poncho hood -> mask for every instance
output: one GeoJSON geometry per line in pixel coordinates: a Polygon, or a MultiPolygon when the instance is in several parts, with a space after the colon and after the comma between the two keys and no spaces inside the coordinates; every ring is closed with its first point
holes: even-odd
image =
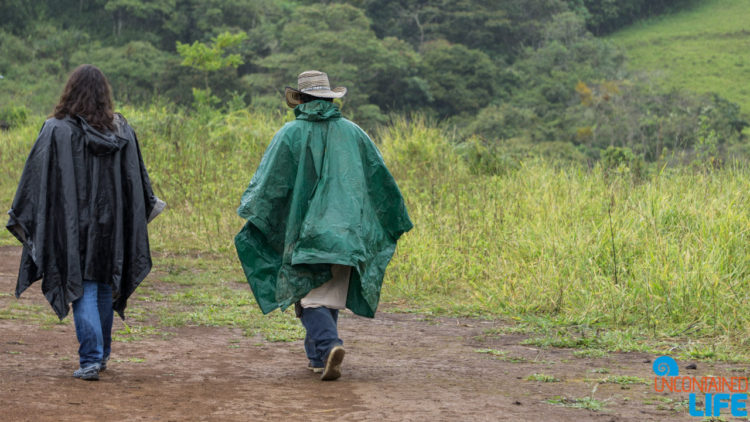
{"type": "Polygon", "coordinates": [[[313,121],[322,121],[341,118],[341,114],[337,105],[331,102],[323,100],[316,100],[310,102],[301,104],[295,107],[294,111],[295,115],[298,120],[313,121]]]}
{"type": "Polygon", "coordinates": [[[330,264],[352,266],[346,306],[360,316],[373,317],[377,308],[386,267],[394,254],[398,238],[412,227],[402,195],[374,143],[357,125],[341,116],[337,106],[325,101],[313,101],[296,106],[297,120],[286,124],[274,137],[241,200],[237,213],[248,221],[234,239],[238,255],[249,284],[262,311],[266,314],[277,308],[285,309],[331,278],[330,264]]]}
{"type": "MultiPolygon", "coordinates": [[[[119,150],[128,140],[119,138],[115,133],[111,132],[103,133],[89,125],[83,117],[76,116],[77,122],[85,134],[84,138],[87,149],[95,155],[104,155],[111,154],[119,150]]],[[[66,120],[75,125],[73,118],[67,116],[66,120]]]]}

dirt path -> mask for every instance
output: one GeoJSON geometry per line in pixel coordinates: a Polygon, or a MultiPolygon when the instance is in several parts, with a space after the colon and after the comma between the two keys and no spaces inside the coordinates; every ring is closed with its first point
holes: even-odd
{"type": "MultiPolygon", "coordinates": [[[[111,365],[98,382],[84,382],[70,377],[77,366],[77,344],[71,315],[66,324],[47,329],[32,321],[0,319],[0,420],[7,421],[209,421],[303,420],[442,421],[592,421],[701,420],[687,415],[687,408],[677,403],[687,400],[687,395],[654,393],[650,356],[636,353],[614,354],[598,359],[577,359],[570,350],[540,349],[519,344],[526,335],[483,337],[484,331],[504,323],[446,318],[426,319],[417,315],[381,313],[373,321],[344,313],[339,328],[347,350],[342,379],[324,383],[308,371],[301,342],[273,343],[243,336],[237,329],[190,327],[175,329],[169,339],[154,336],[138,341],[114,344],[111,365]],[[601,411],[565,407],[545,401],[556,397],[577,398],[590,397],[605,403],[601,411]],[[638,376],[652,383],[626,386],[595,382],[606,375],[591,372],[595,368],[607,368],[610,375],[638,376]],[[562,382],[526,381],[534,372],[554,376],[562,382]],[[476,352],[481,349],[501,351],[502,355],[476,352]]],[[[14,303],[15,274],[20,252],[18,248],[0,248],[0,311],[14,303]]],[[[44,304],[44,312],[52,313],[41,294],[39,285],[35,285],[19,300],[20,304],[44,304]]],[[[729,374],[729,366],[700,364],[696,374],[729,374]]],[[[116,317],[115,331],[123,326],[116,317]]]]}

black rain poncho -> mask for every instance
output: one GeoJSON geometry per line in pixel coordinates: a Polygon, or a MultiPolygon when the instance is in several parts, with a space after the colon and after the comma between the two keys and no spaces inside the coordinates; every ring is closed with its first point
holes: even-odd
{"type": "Polygon", "coordinates": [[[81,117],[50,118],[44,124],[26,162],[9,215],[7,229],[24,244],[15,294],[17,298],[35,281],[42,279],[42,291],[59,318],[63,319],[69,313],[69,304],[83,295],[82,280],[90,280],[109,284],[113,289],[113,307],[123,319],[128,298],[149,272],[152,266],[146,223],[162,210],[165,205],[153,193],[135,133],[122,116],[115,114],[116,131],[103,133],[91,127],[81,117]]]}
{"type": "Polygon", "coordinates": [[[295,107],[296,120],[286,124],[274,137],[242,198],[237,214],[248,221],[234,239],[238,255],[250,286],[262,311],[267,314],[278,307],[283,309],[305,296],[308,292],[331,278],[330,264],[353,266],[346,306],[358,315],[373,317],[377,308],[385,270],[395,251],[397,239],[412,227],[401,193],[375,145],[361,128],[342,116],[336,104],[317,100],[295,107]]]}

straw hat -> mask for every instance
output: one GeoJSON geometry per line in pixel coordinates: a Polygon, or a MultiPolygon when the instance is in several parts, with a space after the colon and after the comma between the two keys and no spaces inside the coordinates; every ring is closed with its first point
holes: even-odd
{"type": "Polygon", "coordinates": [[[301,73],[298,77],[298,90],[287,86],[285,89],[285,98],[288,106],[293,108],[301,103],[300,96],[303,93],[314,97],[323,98],[342,98],[347,92],[347,87],[338,87],[331,89],[327,74],[316,70],[310,70],[301,73]]]}

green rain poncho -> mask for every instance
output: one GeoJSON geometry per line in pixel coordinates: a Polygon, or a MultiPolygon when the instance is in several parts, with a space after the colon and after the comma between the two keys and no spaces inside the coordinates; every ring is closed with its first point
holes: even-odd
{"type": "Polygon", "coordinates": [[[296,120],[288,123],[276,133],[241,200],[237,213],[248,221],[235,238],[236,249],[249,284],[262,311],[267,313],[279,307],[283,310],[331,278],[330,264],[353,266],[347,298],[347,307],[358,315],[373,317],[377,308],[385,270],[394,252],[398,238],[413,227],[406,210],[401,193],[375,145],[358,125],[344,118],[335,104],[317,100],[295,107],[296,120]]]}

